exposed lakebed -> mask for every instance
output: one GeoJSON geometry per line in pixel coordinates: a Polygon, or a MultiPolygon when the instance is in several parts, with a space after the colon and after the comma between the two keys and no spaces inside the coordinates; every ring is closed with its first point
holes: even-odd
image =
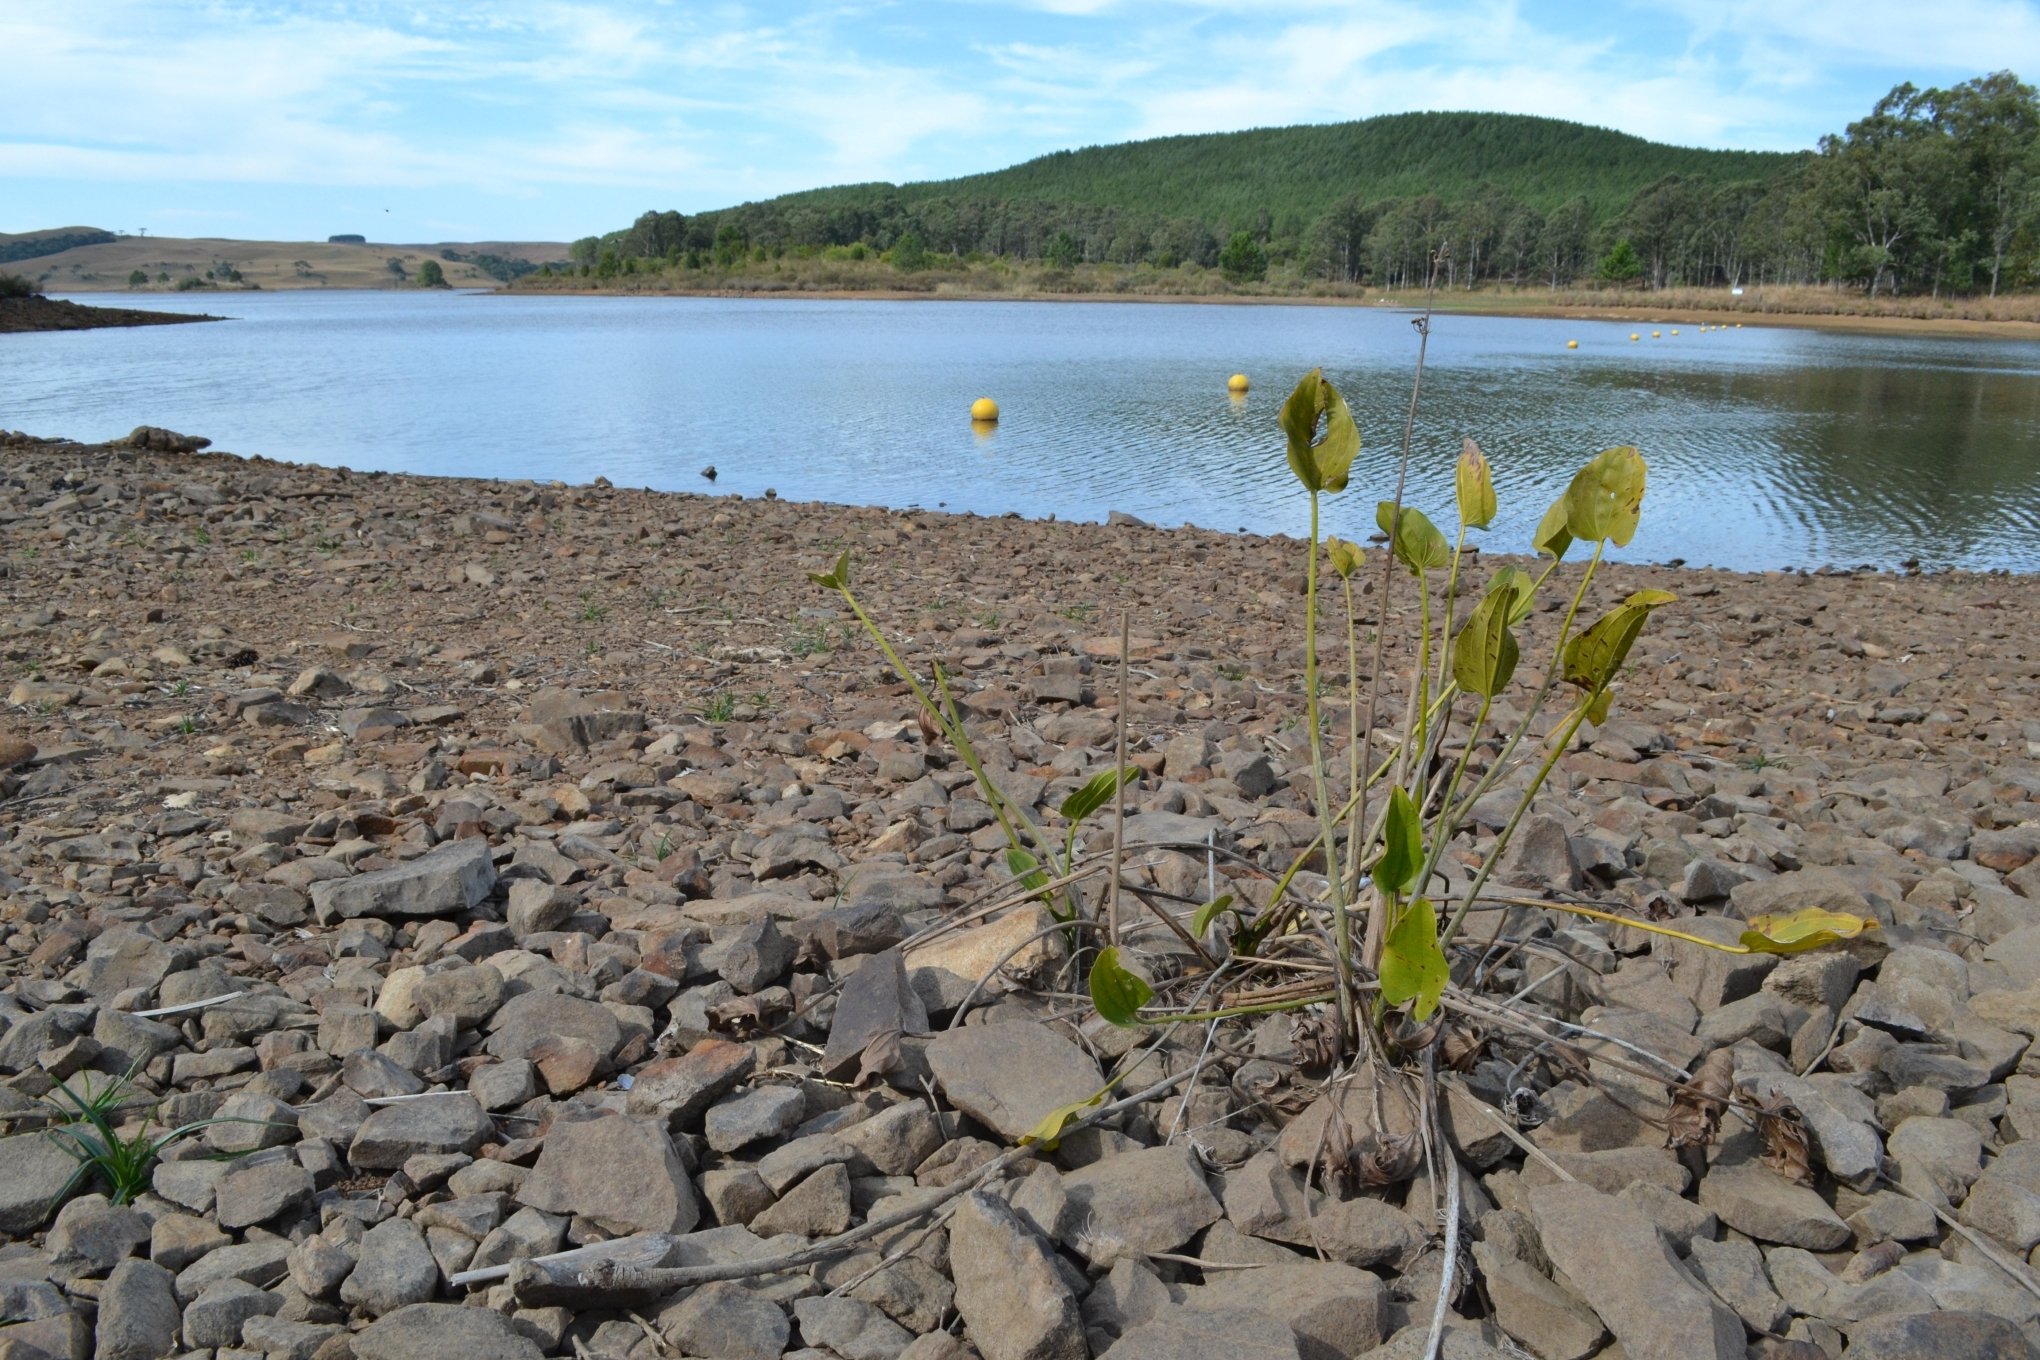
{"type": "MultiPolygon", "coordinates": [[[[1330,530],[1355,536],[1372,528],[1371,499],[1389,486],[1417,341],[1407,313],[1387,309],[1146,304],[604,298],[346,292],[133,299],[149,308],[227,311],[235,324],[15,337],[0,345],[0,424],[94,440],[148,421],[207,432],[225,449],[367,469],[708,489],[699,469],[717,467],[716,490],[801,499],[1098,520],[1116,508],[1160,523],[1295,533],[1303,524],[1273,421],[1279,400],[1304,369],[1321,363],[1353,401],[1367,442],[1351,493],[1330,508],[1330,530]],[[1000,400],[1006,419],[993,433],[974,433],[964,413],[984,393],[1000,400]],[[1244,402],[1228,401],[1224,378],[1241,370],[1257,384],[1244,402]]],[[[1857,336],[1784,329],[1709,329],[1675,316],[1661,324],[1449,315],[1435,322],[1411,500],[1449,510],[1451,457],[1470,433],[1494,459],[1504,507],[1489,547],[1520,551],[1538,515],[1584,456],[1614,443],[1637,443],[1652,465],[1651,515],[1628,557],[1752,569],[1919,561],[1970,568],[2040,568],[2040,343],[1857,336]]]]}

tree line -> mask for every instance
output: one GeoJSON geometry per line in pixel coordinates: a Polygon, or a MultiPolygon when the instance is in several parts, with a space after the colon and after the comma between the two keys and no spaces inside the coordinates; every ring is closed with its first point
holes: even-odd
{"type": "Polygon", "coordinates": [[[1656,163],[1635,149],[1652,145],[1596,129],[1495,115],[1406,115],[1376,123],[1372,185],[1433,181],[1431,191],[1384,193],[1342,187],[1323,159],[1338,152],[1321,134],[1368,128],[1280,129],[1093,149],[940,186],[851,185],[704,213],[646,212],[625,230],[574,242],[571,256],[580,272],[606,274],[655,267],[734,269],[789,254],[860,258],[879,253],[903,270],[996,257],[1067,269],[1084,264],[1218,268],[1235,282],[1270,277],[1394,288],[1422,285],[1435,259],[1444,287],[1503,283],[1561,288],[1592,277],[1650,287],[1833,283],[1886,292],[1996,292],[2040,283],[2040,96],[2011,72],[1998,72],[1944,90],[1901,85],[1811,154],[1773,157],[1665,149],[1656,163]],[[1238,193],[1197,192],[1244,150],[1286,154],[1282,176],[1240,168],[1239,180],[1264,188],[1268,206],[1243,207],[1238,193]],[[1632,181],[1655,166],[1676,166],[1620,196],[1605,175],[1571,171],[1597,145],[1617,150],[1632,181]],[[1490,141],[1480,155],[1414,144],[1448,130],[1490,141]],[[1546,154],[1527,178],[1520,155],[1509,170],[1512,138],[1546,154]],[[1392,175],[1378,168],[1391,150],[1403,158],[1392,175]]]}

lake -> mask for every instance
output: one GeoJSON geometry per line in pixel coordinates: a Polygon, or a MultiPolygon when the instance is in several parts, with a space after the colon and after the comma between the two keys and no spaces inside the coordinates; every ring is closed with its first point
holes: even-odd
{"type": "MultiPolygon", "coordinates": [[[[1275,411],[1300,374],[1320,364],[1351,401],[1366,443],[1348,492],[1327,502],[1327,531],[1358,537],[1373,531],[1373,500],[1390,493],[1417,340],[1408,312],[1348,307],[499,296],[453,293],[298,292],[80,297],[82,301],[231,315],[229,323],[0,336],[0,426],[99,441],[146,422],[212,438],[219,449],[363,469],[616,484],[819,500],[1098,520],[1116,509],[1162,524],[1302,534],[1307,508],[1286,467],[1275,411]],[[973,431],[966,412],[980,394],[998,399],[1005,418],[991,433],[973,431]],[[1224,383],[1236,371],[1255,382],[1245,400],[1229,400],[1224,383]]],[[[1754,327],[1703,332],[1691,317],[1649,324],[1443,315],[1434,322],[1408,501],[1452,526],[1452,463],[1466,434],[1490,455],[1503,510],[1484,547],[1520,552],[1541,513],[1585,457],[1615,443],[1639,445],[1652,470],[1642,529],[1622,557],[1753,569],[1868,564],[2040,569],[2040,343],[1853,335],[1754,327]]]]}

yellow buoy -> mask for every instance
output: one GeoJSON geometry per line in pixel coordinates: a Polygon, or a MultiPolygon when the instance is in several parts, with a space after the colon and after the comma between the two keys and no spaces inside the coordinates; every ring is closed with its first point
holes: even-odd
{"type": "Polygon", "coordinates": [[[1567,349],[1578,349],[1578,340],[1567,340],[1567,349]]]}
{"type": "Polygon", "coordinates": [[[1227,380],[1227,388],[1230,393],[1244,393],[1250,389],[1250,379],[1244,373],[1235,373],[1227,380]]]}
{"type": "Polygon", "coordinates": [[[1635,342],[1639,341],[1640,337],[1638,333],[1631,333],[1629,337],[1631,342],[1635,342]]]}
{"type": "Polygon", "coordinates": [[[1651,332],[1652,338],[1660,338],[1661,334],[1660,330],[1654,330],[1651,332]]]}
{"type": "Polygon", "coordinates": [[[1670,331],[1671,336],[1677,337],[1680,333],[1678,329],[1675,328],[1670,331]]]}
{"type": "Polygon", "coordinates": [[[970,412],[971,418],[974,422],[995,423],[1000,419],[1000,409],[998,403],[990,397],[980,397],[973,402],[970,412]]]}

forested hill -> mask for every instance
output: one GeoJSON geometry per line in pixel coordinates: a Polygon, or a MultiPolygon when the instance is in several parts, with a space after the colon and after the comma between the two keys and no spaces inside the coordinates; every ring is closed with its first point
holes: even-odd
{"type": "Polygon", "coordinates": [[[904,205],[932,199],[1013,200],[1106,206],[1162,216],[1250,224],[1259,213],[1315,219],[1347,194],[1368,201],[1431,194],[1450,201],[1466,197],[1489,185],[1546,212],[1577,196],[1585,196],[1598,218],[1618,213],[1644,187],[1668,176],[1713,183],[1767,179],[1804,158],[1789,154],[1707,150],[1668,146],[1611,130],[1556,119],[1487,113],[1405,113],[1354,122],[1172,137],[1053,153],[1006,169],[944,181],[853,185],[792,194],[754,206],[879,204],[890,198],[904,205]]]}

